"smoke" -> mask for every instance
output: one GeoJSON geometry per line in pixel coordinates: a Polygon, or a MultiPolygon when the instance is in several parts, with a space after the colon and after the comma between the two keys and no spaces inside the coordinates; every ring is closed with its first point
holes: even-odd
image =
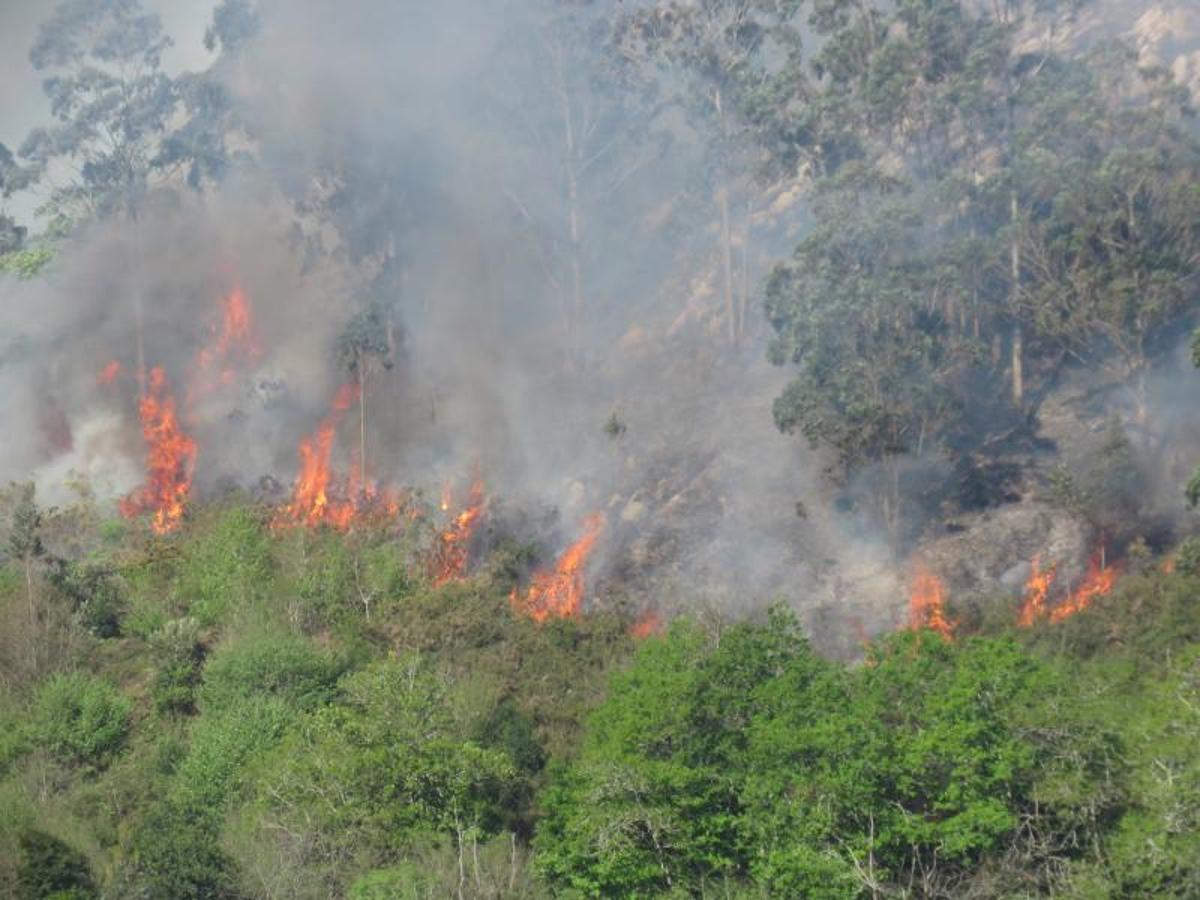
{"type": "MultiPolygon", "coordinates": [[[[737,241],[749,298],[749,326],[737,352],[719,349],[725,331],[716,261],[720,235],[704,141],[677,115],[650,117],[604,53],[591,5],[533,0],[450,0],[443,2],[268,0],[259,5],[257,32],[216,59],[208,73],[234,99],[236,164],[221,182],[197,193],[169,180],[150,197],[135,223],[111,218],[71,239],[46,279],[6,283],[0,372],[1,472],[15,479],[35,474],[44,498],[65,500],[69,472],[83,474],[103,497],[115,498],[137,485],[143,451],[136,419],[137,323],[141,317],[146,366],[161,365],[182,398],[229,290],[244,289],[261,353],[228,384],[188,406],[184,419],[199,443],[198,492],[271,475],[286,484],[296,472],[296,445],[324,415],[338,385],[354,377],[337,354],[338,336],[354,315],[373,303],[390,322],[388,364],[369,373],[367,455],[372,478],[430,489],[452,477],[463,485],[477,465],[501,505],[554,522],[542,533],[551,554],[571,542],[589,512],[604,511],[601,593],[676,610],[704,604],[739,613],[780,598],[806,610],[815,623],[829,606],[861,605],[853,614],[868,633],[896,624],[904,602],[878,532],[828,511],[814,454],[774,428],[769,407],[789,374],[764,362],[765,329],[752,288],[771,262],[787,253],[803,220],[793,191],[748,208],[737,241]],[[101,384],[97,374],[113,359],[122,366],[116,385],[101,384]]],[[[337,452],[346,464],[355,445],[343,434],[337,452]]]]}

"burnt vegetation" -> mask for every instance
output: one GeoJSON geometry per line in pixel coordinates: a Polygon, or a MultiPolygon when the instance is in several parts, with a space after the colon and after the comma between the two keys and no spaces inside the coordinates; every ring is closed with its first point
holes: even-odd
{"type": "Polygon", "coordinates": [[[519,897],[1122,898],[1200,896],[1200,413],[1200,130],[1194,113],[1200,22],[1168,3],[1058,3],[949,0],[503,0],[454,4],[221,0],[181,65],[160,16],[135,0],[69,0],[48,7],[27,56],[46,92],[48,121],[0,152],[1,210],[0,475],[0,678],[0,895],[21,898],[515,898],[519,897]]]}

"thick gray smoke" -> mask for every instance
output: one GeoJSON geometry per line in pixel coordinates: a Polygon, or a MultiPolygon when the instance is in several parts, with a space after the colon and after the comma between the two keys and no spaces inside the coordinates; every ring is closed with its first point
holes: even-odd
{"type": "MultiPolygon", "coordinates": [[[[677,112],[648,116],[586,27],[590,5],[521,0],[450,0],[446,2],[271,0],[260,5],[258,31],[217,58],[209,75],[230,92],[236,113],[235,164],[221,182],[198,193],[169,178],[150,197],[136,224],[114,219],[92,227],[66,245],[46,279],[4,285],[0,415],[6,437],[0,468],[11,479],[35,474],[44,497],[62,500],[72,471],[86,477],[102,497],[116,498],[140,479],[142,447],[136,419],[137,309],[143,310],[146,365],[162,365],[181,396],[218,324],[221,298],[240,286],[253,309],[256,351],[235,377],[183,410],[200,446],[196,486],[201,493],[229,480],[252,486],[265,474],[288,484],[296,471],[296,445],[324,416],[337,385],[352,378],[336,354],[338,334],[369,301],[390,316],[388,364],[370,375],[368,457],[373,478],[432,489],[449,477],[463,482],[476,464],[503,508],[548,510],[558,518],[546,539],[566,543],[589,511],[606,513],[602,587],[636,593],[631,602],[744,610],[780,598],[814,614],[831,604],[863,603],[851,613],[869,633],[895,624],[904,601],[879,539],[831,515],[818,491],[820,465],[798,442],[775,431],[769,407],[788,374],[764,363],[764,330],[753,287],[770,261],[786,253],[802,221],[794,193],[748,195],[734,236],[750,322],[737,352],[721,348],[726,327],[719,289],[719,226],[703,141],[677,112]],[[112,359],[123,367],[115,384],[101,384],[97,376],[112,359]],[[569,14],[586,25],[570,29],[560,19],[569,14]]],[[[347,467],[355,436],[340,435],[338,464],[347,467]]]]}

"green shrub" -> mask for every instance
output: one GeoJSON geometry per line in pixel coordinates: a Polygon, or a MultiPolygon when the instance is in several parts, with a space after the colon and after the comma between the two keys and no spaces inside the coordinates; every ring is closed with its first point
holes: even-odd
{"type": "Polygon", "coordinates": [[[86,858],[61,840],[45,832],[31,828],[23,831],[18,840],[21,855],[17,873],[19,896],[28,900],[45,900],[50,897],[59,900],[81,900],[97,896],[86,858]]]}
{"type": "Polygon", "coordinates": [[[121,748],[129,731],[130,701],[108,682],[80,673],[56,675],[42,686],[35,697],[33,715],[33,737],[46,749],[62,761],[70,764],[99,766],[121,748]]]}
{"type": "Polygon", "coordinates": [[[297,708],[311,709],[328,701],[343,670],[341,663],[330,654],[301,637],[269,635],[242,639],[219,650],[206,665],[201,688],[201,698],[206,711],[222,709],[241,699],[257,696],[274,696],[297,708]]]}
{"type": "Polygon", "coordinates": [[[1191,536],[1179,544],[1175,555],[1176,571],[1184,575],[1193,576],[1200,575],[1200,536],[1191,536]]]}
{"type": "Polygon", "coordinates": [[[117,637],[121,631],[121,621],[125,611],[125,602],[119,585],[112,570],[101,564],[92,562],[76,563],[57,561],[51,572],[51,580],[70,606],[79,624],[89,633],[102,638],[117,637]]]}
{"type": "Polygon", "coordinates": [[[532,720],[508,701],[496,706],[475,725],[471,738],[481,745],[503,750],[507,755],[517,770],[529,774],[535,774],[543,768],[545,763],[545,753],[537,739],[532,720]]]}
{"type": "Polygon", "coordinates": [[[157,660],[157,670],[151,686],[151,695],[157,710],[162,713],[187,713],[193,710],[204,650],[200,644],[198,622],[188,617],[169,621],[151,635],[149,642],[157,660]]]}
{"type": "Polygon", "coordinates": [[[196,722],[187,754],[179,764],[171,797],[176,806],[196,814],[210,814],[217,816],[232,794],[246,765],[276,744],[294,715],[279,699],[256,697],[235,701],[216,712],[207,713],[196,722]]]}
{"type": "Polygon", "coordinates": [[[152,807],[133,835],[131,864],[118,878],[118,889],[113,895],[178,900],[210,900],[237,896],[231,862],[220,846],[217,830],[209,816],[182,812],[171,804],[164,802],[152,807]]]}
{"type": "Polygon", "coordinates": [[[248,507],[234,507],[222,513],[213,525],[201,531],[185,548],[179,578],[182,595],[189,601],[191,614],[205,627],[226,620],[232,610],[245,610],[254,606],[266,596],[274,572],[269,538],[263,525],[248,507]]]}

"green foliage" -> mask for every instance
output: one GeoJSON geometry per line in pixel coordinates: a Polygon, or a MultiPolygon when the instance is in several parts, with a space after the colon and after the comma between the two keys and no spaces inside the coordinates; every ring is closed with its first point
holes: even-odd
{"type": "Polygon", "coordinates": [[[104,680],[80,673],[56,675],[38,689],[34,699],[32,734],[37,743],[65,763],[95,767],[103,765],[123,746],[129,730],[131,703],[121,692],[104,680]]]}
{"type": "Polygon", "coordinates": [[[133,855],[119,882],[126,896],[167,897],[183,900],[206,900],[238,896],[231,862],[220,846],[210,817],[189,811],[183,813],[169,803],[161,802],[150,808],[132,838],[133,855]]]}
{"type": "Polygon", "coordinates": [[[541,770],[545,763],[545,752],[538,741],[532,720],[510,702],[504,702],[489,710],[487,714],[475,724],[471,736],[472,740],[484,747],[492,747],[504,751],[517,771],[532,775],[541,770]]]}
{"type": "Polygon", "coordinates": [[[609,698],[590,719],[583,752],[568,768],[559,770],[543,801],[548,813],[537,834],[538,863],[553,883],[592,895],[652,894],[746,876],[769,896],[856,897],[868,884],[900,886],[919,876],[933,894],[1013,852],[1030,853],[1028,868],[1049,886],[1055,870],[1023,845],[1022,823],[1033,821],[1059,841],[1098,830],[1098,819],[1073,820],[1062,797],[1043,786],[1057,776],[1058,760],[1072,760],[1081,791],[1092,790],[1099,809],[1111,809],[1116,799],[1094,787],[1104,779],[1103,755],[1112,748],[1073,723],[1038,738],[1042,726],[1027,724],[1025,712],[1039,691],[1056,696],[1064,686],[1010,640],[973,640],[956,647],[924,634],[907,634],[888,640],[858,672],[848,673],[814,655],[786,616],[776,613],[767,627],[735,626],[712,648],[695,632],[676,626],[665,641],[647,643],[630,672],[614,678],[609,698]]]}
{"type": "Polygon", "coordinates": [[[0,272],[8,272],[23,280],[28,280],[40,275],[53,260],[56,254],[54,250],[48,247],[32,247],[24,249],[11,251],[0,255],[0,272]]]}
{"type": "Polygon", "coordinates": [[[296,712],[278,697],[252,697],[231,702],[214,712],[207,712],[196,722],[188,752],[179,765],[170,798],[175,807],[198,819],[207,816],[218,817],[237,786],[245,768],[278,742],[296,712]]]}
{"type": "Polygon", "coordinates": [[[1200,575],[1200,536],[1194,535],[1182,541],[1175,551],[1175,561],[1176,569],[1181,575],[1192,576],[1200,575]]]}
{"type": "Polygon", "coordinates": [[[67,601],[79,624],[88,632],[98,637],[109,638],[119,636],[121,628],[121,620],[125,610],[125,603],[121,588],[111,567],[97,562],[73,562],[55,559],[51,574],[51,581],[67,601]]]}
{"type": "Polygon", "coordinates": [[[194,708],[196,687],[199,683],[203,649],[199,641],[199,626],[193,618],[183,618],[169,621],[151,635],[149,641],[156,658],[157,668],[151,687],[151,695],[157,710],[161,713],[188,713],[194,708]]]}
{"type": "Polygon", "coordinates": [[[49,897],[58,900],[84,900],[97,896],[86,857],[57,838],[38,829],[27,829],[20,835],[19,846],[22,858],[17,874],[19,896],[28,900],[44,900],[49,897]]]}
{"type": "Polygon", "coordinates": [[[269,537],[261,521],[249,507],[238,506],[223,511],[185,546],[179,579],[182,594],[190,602],[190,614],[203,626],[224,622],[229,615],[255,609],[266,596],[274,574],[269,537]]]}
{"type": "Polygon", "coordinates": [[[270,820],[286,822],[287,828],[319,846],[323,863],[347,855],[368,861],[385,860],[421,834],[443,834],[457,841],[493,833],[517,787],[517,775],[505,752],[483,748],[464,739],[446,704],[446,686],[414,657],[379,662],[342,680],[339,703],[315,711],[261,767],[260,792],[270,820]]]}
{"type": "Polygon", "coordinates": [[[215,652],[205,667],[200,693],[205,712],[224,712],[239,701],[254,697],[277,698],[295,710],[308,710],[324,704],[332,697],[335,685],[343,670],[343,664],[330,653],[319,648],[303,637],[268,634],[236,640],[215,652]]]}
{"type": "Polygon", "coordinates": [[[13,512],[12,523],[8,538],[9,551],[14,558],[26,561],[44,554],[41,532],[43,517],[36,503],[35,486],[31,483],[20,486],[16,505],[13,512]]]}

